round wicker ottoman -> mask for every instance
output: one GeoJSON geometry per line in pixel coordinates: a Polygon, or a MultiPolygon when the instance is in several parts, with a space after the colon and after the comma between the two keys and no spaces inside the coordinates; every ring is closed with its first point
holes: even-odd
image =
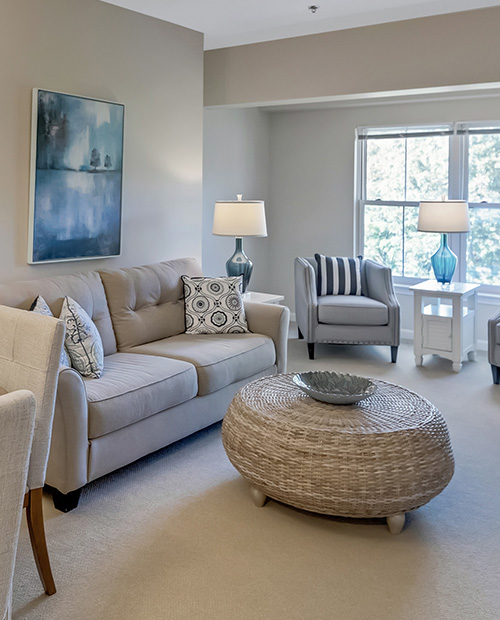
{"type": "Polygon", "coordinates": [[[259,379],[243,387],[232,400],[222,425],[223,444],[230,461],[246,480],[250,482],[255,503],[261,507],[269,497],[302,509],[325,514],[360,518],[385,517],[391,533],[399,533],[404,525],[406,512],[422,506],[442,491],[452,478],[454,467],[453,455],[446,423],[436,407],[419,395],[395,384],[374,380],[378,387],[374,395],[354,405],[335,405],[317,401],[308,396],[292,383],[292,373],[259,379]]]}

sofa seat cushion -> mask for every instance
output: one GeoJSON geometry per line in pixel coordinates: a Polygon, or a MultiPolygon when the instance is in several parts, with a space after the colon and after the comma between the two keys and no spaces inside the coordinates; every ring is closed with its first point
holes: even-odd
{"type": "Polygon", "coordinates": [[[499,344],[500,344],[500,324],[499,322],[496,326],[495,330],[496,338],[496,343],[499,344]]]}
{"type": "Polygon", "coordinates": [[[198,395],[202,396],[216,391],[235,382],[239,381],[272,367],[276,361],[274,344],[271,338],[262,335],[251,333],[241,334],[182,334],[132,348],[128,352],[163,356],[185,361],[194,365],[198,374],[198,395]]]}
{"type": "Polygon", "coordinates": [[[198,389],[196,371],[193,365],[176,359],[124,353],[118,353],[104,357],[104,371],[99,379],[84,378],[87,393],[89,425],[89,439],[102,436],[160,412],[195,397],[198,389]]]}
{"type": "Polygon", "coordinates": [[[371,326],[388,324],[388,309],[385,304],[369,297],[361,296],[328,295],[318,297],[318,321],[321,323],[339,325],[367,325],[371,326]]]}

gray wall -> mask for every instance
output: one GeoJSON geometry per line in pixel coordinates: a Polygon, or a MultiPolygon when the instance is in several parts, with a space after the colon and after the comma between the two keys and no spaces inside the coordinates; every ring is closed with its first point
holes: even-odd
{"type": "MultiPolygon", "coordinates": [[[[244,199],[265,200],[265,205],[269,236],[273,237],[275,223],[272,219],[272,205],[268,199],[270,142],[270,120],[269,115],[257,109],[240,110],[230,109],[218,110],[205,110],[203,209],[203,266],[205,274],[214,276],[225,274],[225,263],[235,249],[235,238],[211,235],[215,200],[235,200],[237,194],[242,194],[244,199]]],[[[268,238],[244,238],[243,243],[245,252],[254,264],[254,268],[249,289],[266,291],[269,265],[269,247],[268,238]]]]}
{"type": "MultiPolygon", "coordinates": [[[[381,125],[446,122],[456,120],[500,120],[500,96],[470,99],[378,105],[364,105],[317,110],[283,111],[267,113],[270,119],[261,121],[261,130],[269,129],[269,137],[249,146],[253,158],[256,148],[261,148],[261,159],[270,163],[262,172],[261,187],[266,186],[269,238],[260,240],[268,263],[259,272],[259,281],[253,283],[252,289],[284,294],[286,304],[294,311],[293,263],[295,256],[311,256],[317,251],[327,254],[350,255],[357,251],[355,240],[356,233],[354,195],[354,146],[355,128],[360,125],[381,125]]],[[[257,110],[240,110],[220,109],[205,111],[205,137],[213,131],[215,118],[218,144],[214,136],[205,142],[205,162],[211,160],[213,147],[217,148],[218,170],[231,166],[232,154],[226,148],[219,148],[239,132],[234,122],[256,114],[257,110]]],[[[214,175],[205,167],[205,214],[211,217],[206,188],[210,187],[211,197],[228,195],[231,175],[214,175]]],[[[404,337],[412,338],[413,321],[411,295],[406,288],[398,288],[398,295],[402,305],[402,328],[404,337]]],[[[482,297],[478,320],[478,335],[481,341],[486,339],[486,320],[496,309],[499,299],[482,297]]],[[[204,230],[204,249],[215,243],[204,230]]],[[[251,179],[253,183],[259,184],[253,168],[251,179]]],[[[244,175],[246,170],[239,169],[239,175],[244,175]]]]}
{"type": "Polygon", "coordinates": [[[0,279],[6,280],[42,277],[46,275],[145,263],[185,255],[201,256],[203,36],[199,33],[95,0],[2,0],[0,11],[0,116],[2,120],[2,137],[0,145],[0,279]],[[125,104],[125,124],[122,256],[118,258],[29,266],[26,261],[27,250],[31,101],[33,87],[104,99],[125,104]]]}
{"type": "MultiPolygon", "coordinates": [[[[290,307],[294,306],[293,263],[294,257],[300,255],[312,256],[316,251],[332,255],[351,255],[358,250],[355,243],[356,226],[355,222],[354,187],[355,183],[354,148],[355,127],[362,125],[392,125],[422,123],[435,123],[457,120],[500,120],[500,97],[492,97],[451,101],[392,104],[379,106],[361,106],[324,110],[271,113],[271,152],[270,199],[273,205],[273,216],[282,223],[274,228],[273,244],[270,249],[269,291],[279,287],[290,307]]],[[[399,289],[399,296],[404,308],[402,323],[403,332],[410,337],[413,326],[411,298],[407,302],[402,298],[406,291],[399,289]]],[[[485,321],[480,322],[480,338],[485,339],[485,321]]]]}

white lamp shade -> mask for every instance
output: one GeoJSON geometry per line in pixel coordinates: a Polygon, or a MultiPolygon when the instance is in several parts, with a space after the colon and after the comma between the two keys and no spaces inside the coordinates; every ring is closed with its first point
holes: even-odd
{"type": "Polygon", "coordinates": [[[468,203],[464,201],[453,200],[451,201],[424,201],[420,203],[418,222],[418,231],[425,232],[448,233],[456,233],[469,232],[470,228],[468,207],[468,203]]]}
{"type": "Polygon", "coordinates": [[[267,232],[264,201],[254,201],[241,200],[237,201],[216,201],[215,208],[212,234],[219,235],[237,237],[255,236],[262,237],[267,236],[267,232]]]}

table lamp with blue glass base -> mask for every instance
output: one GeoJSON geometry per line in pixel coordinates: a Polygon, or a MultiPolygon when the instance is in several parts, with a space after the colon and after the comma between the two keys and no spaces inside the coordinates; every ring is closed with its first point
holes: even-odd
{"type": "Polygon", "coordinates": [[[242,200],[242,195],[237,195],[237,201],[216,201],[212,234],[235,237],[236,246],[233,255],[226,261],[226,271],[228,276],[237,276],[242,275],[242,293],[246,292],[253,269],[253,264],[243,250],[243,238],[248,236],[265,237],[267,233],[264,202],[259,200],[242,200]]]}
{"type": "Polygon", "coordinates": [[[442,201],[422,201],[419,208],[418,231],[425,232],[434,232],[441,233],[441,245],[431,258],[431,262],[436,279],[444,287],[450,286],[457,263],[457,257],[448,245],[448,234],[470,232],[468,205],[466,201],[453,200],[447,201],[442,201]]]}

